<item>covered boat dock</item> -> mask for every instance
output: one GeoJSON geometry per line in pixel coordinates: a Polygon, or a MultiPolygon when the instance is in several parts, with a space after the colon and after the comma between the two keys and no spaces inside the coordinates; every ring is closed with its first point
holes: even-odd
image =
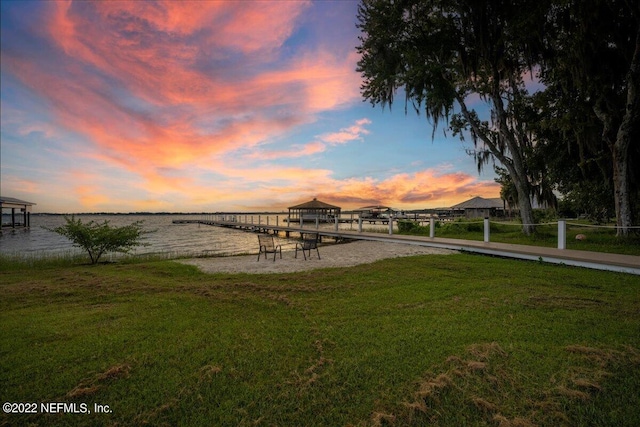
{"type": "Polygon", "coordinates": [[[30,202],[10,197],[0,196],[0,210],[2,214],[2,228],[9,227],[14,229],[19,227],[28,228],[30,227],[31,206],[35,205],[35,203],[30,202]],[[10,209],[10,221],[5,222],[5,215],[7,215],[10,209]]]}

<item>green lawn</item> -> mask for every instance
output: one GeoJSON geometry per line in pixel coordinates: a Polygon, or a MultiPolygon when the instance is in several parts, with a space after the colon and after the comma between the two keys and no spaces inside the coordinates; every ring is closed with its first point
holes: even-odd
{"type": "Polygon", "coordinates": [[[640,426],[640,280],[638,276],[463,254],[392,259],[352,268],[277,275],[205,275],[194,268],[170,261],[125,262],[95,266],[42,263],[28,267],[0,260],[0,385],[2,402],[38,402],[57,402],[83,404],[93,412],[94,404],[109,405],[110,414],[1,414],[0,425],[31,425],[276,426],[456,425],[522,426],[539,425],[640,426]]]}

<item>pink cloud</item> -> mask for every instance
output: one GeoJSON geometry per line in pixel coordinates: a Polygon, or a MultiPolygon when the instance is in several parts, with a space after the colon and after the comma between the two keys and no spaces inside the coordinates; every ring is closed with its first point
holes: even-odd
{"type": "Polygon", "coordinates": [[[395,174],[386,179],[363,178],[335,179],[331,170],[306,166],[284,167],[272,164],[273,160],[308,156],[321,153],[337,145],[362,140],[368,133],[369,119],[363,118],[347,126],[281,150],[267,151],[274,140],[280,141],[297,126],[314,122],[324,111],[340,109],[360,101],[360,75],[354,71],[358,56],[350,46],[348,52],[325,45],[298,47],[287,43],[301,21],[301,14],[310,8],[310,2],[288,1],[246,2],[133,1],[59,2],[46,3],[48,14],[40,23],[43,55],[2,49],[3,71],[15,76],[38,98],[55,127],[44,121],[21,125],[21,116],[11,126],[24,132],[43,132],[45,138],[60,140],[69,130],[73,136],[56,155],[66,156],[87,171],[95,164],[130,178],[85,176],[75,178],[69,187],[56,183],[67,203],[72,194],[86,209],[120,206],[137,206],[141,209],[168,208],[167,204],[245,206],[271,200],[273,208],[290,206],[293,198],[316,196],[345,203],[351,209],[374,201],[401,207],[447,204],[447,200],[466,198],[467,194],[488,194],[496,185],[479,182],[474,177],[427,170],[410,174],[395,174]],[[136,189],[135,195],[116,189],[114,183],[136,189]],[[85,143],[64,153],[77,140],[85,143]],[[233,156],[240,153],[251,153],[239,160],[233,156]],[[241,162],[255,159],[250,168],[241,162]]]}
{"type": "MultiPolygon", "coordinates": [[[[51,4],[47,30],[53,44],[59,47],[61,55],[56,62],[46,63],[36,57],[3,55],[7,69],[50,103],[59,123],[91,141],[100,150],[96,157],[140,175],[152,185],[178,188],[187,182],[164,177],[160,170],[204,163],[206,159],[239,149],[253,147],[301,123],[313,121],[313,114],[358,100],[359,75],[353,71],[357,57],[339,58],[327,51],[305,52],[282,61],[275,52],[294,31],[298,17],[309,6],[310,2],[258,2],[249,7],[239,2],[125,2],[56,2],[51,4]]],[[[300,157],[325,150],[321,142],[312,142],[288,151],[266,156],[300,157]]],[[[347,139],[354,128],[333,140],[347,139]]]]}
{"type": "Polygon", "coordinates": [[[26,196],[22,196],[17,192],[27,194],[26,199],[28,201],[33,201],[29,199],[39,193],[41,189],[40,183],[32,179],[26,179],[10,174],[4,174],[2,178],[2,194],[13,197],[20,198],[26,196]]]}
{"type": "Polygon", "coordinates": [[[295,2],[255,2],[248,7],[240,2],[231,2],[225,5],[231,10],[226,13],[234,17],[221,26],[221,30],[212,41],[221,44],[226,47],[237,48],[246,54],[271,49],[278,47],[292,34],[298,16],[311,5],[311,1],[297,1],[295,2]]]}

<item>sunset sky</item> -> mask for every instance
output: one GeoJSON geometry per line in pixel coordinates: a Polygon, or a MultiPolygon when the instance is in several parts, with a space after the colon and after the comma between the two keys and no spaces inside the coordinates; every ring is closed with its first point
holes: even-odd
{"type": "Polygon", "coordinates": [[[1,1],[1,194],[37,203],[33,212],[176,212],[280,210],[315,198],[349,209],[379,203],[402,209],[446,207],[474,196],[500,197],[491,166],[480,176],[473,159],[464,151],[471,146],[439,128],[432,139],[432,124],[410,109],[406,115],[402,95],[390,110],[363,101],[360,92],[361,77],[356,71],[359,30],[356,26],[357,1],[93,1],[1,1]]]}

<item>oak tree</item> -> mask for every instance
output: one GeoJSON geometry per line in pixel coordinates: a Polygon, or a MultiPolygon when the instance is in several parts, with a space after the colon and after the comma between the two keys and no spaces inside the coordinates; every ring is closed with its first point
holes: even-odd
{"type": "Polygon", "coordinates": [[[441,120],[445,120],[455,135],[472,137],[475,148],[473,152],[480,168],[490,162],[498,162],[505,168],[515,187],[524,233],[529,234],[535,230],[531,199],[535,190],[525,156],[535,147],[536,142],[524,121],[520,120],[529,95],[524,80],[538,62],[543,46],[539,32],[547,9],[545,0],[533,3],[522,0],[363,0],[358,9],[358,26],[362,31],[358,51],[361,55],[357,70],[363,75],[362,96],[373,104],[391,105],[398,90],[404,90],[406,111],[409,106],[433,121],[435,130],[441,120]],[[472,101],[483,101],[491,112],[486,118],[472,101]]]}

